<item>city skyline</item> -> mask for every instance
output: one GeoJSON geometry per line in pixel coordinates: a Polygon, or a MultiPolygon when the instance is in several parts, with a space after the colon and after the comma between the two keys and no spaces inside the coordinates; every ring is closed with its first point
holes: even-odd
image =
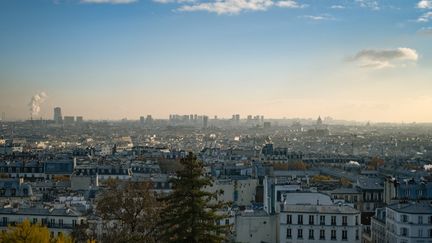
{"type": "Polygon", "coordinates": [[[59,106],[65,115],[83,116],[87,119],[95,120],[128,118],[133,119],[149,114],[156,118],[168,118],[169,114],[203,114],[228,118],[233,114],[260,114],[268,118],[312,118],[328,116],[338,119],[378,122],[432,122],[432,113],[428,112],[432,106],[432,68],[432,50],[429,45],[432,38],[432,2],[427,0],[407,1],[339,0],[317,1],[297,0],[213,0],[201,1],[157,0],[153,1],[123,0],[45,0],[27,1],[15,0],[0,3],[0,93],[0,113],[4,113],[7,119],[52,118],[53,108],[59,106]],[[28,109],[34,95],[45,93],[39,111],[28,109]]]}

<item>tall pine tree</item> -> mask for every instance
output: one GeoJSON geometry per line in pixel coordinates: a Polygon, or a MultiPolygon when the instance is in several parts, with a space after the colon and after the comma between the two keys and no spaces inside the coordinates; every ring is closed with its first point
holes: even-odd
{"type": "Polygon", "coordinates": [[[204,176],[204,168],[202,162],[199,162],[193,154],[189,153],[187,157],[181,160],[182,169],[177,172],[177,177],[171,181],[173,185],[173,192],[167,196],[161,199],[165,203],[166,207],[161,214],[161,221],[160,225],[161,237],[161,242],[176,242],[195,243],[202,242],[211,243],[222,242],[226,240],[228,229],[227,225],[220,225],[219,222],[228,216],[221,211],[228,205],[217,200],[219,192],[211,193],[203,190],[207,186],[211,186],[212,182],[211,178],[204,176]]]}

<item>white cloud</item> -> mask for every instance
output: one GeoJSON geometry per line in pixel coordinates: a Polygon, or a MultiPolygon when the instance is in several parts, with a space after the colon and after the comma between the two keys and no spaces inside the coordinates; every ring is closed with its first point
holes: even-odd
{"type": "Polygon", "coordinates": [[[345,9],[345,6],[339,5],[333,5],[329,8],[334,9],[345,9]]]}
{"type": "Polygon", "coordinates": [[[283,0],[275,2],[276,6],[284,8],[302,8],[306,7],[306,5],[302,5],[293,0],[283,0]]]}
{"type": "Polygon", "coordinates": [[[80,0],[81,3],[102,4],[128,4],[137,2],[139,0],[80,0]]]}
{"type": "Polygon", "coordinates": [[[244,11],[263,11],[267,10],[272,7],[287,8],[295,9],[307,7],[303,4],[299,4],[296,0],[209,0],[205,1],[185,0],[153,0],[161,3],[166,3],[170,2],[175,3],[191,3],[189,4],[185,4],[180,6],[177,10],[180,11],[192,12],[193,11],[204,11],[211,12],[219,14],[237,14],[244,11]]]}
{"type": "Polygon", "coordinates": [[[261,11],[266,10],[274,4],[272,0],[219,0],[212,2],[206,2],[198,3],[191,5],[186,5],[182,6],[177,10],[184,11],[204,11],[213,12],[219,14],[236,14],[246,10],[253,11],[261,11]]]}
{"type": "Polygon", "coordinates": [[[418,22],[429,22],[432,18],[432,12],[429,12],[425,13],[418,18],[417,21],[418,22]]]}
{"type": "Polygon", "coordinates": [[[402,48],[392,49],[376,50],[370,49],[362,50],[349,60],[353,61],[358,62],[361,67],[368,68],[379,69],[391,67],[404,66],[409,63],[414,63],[418,60],[419,56],[416,50],[409,48],[404,48],[400,47],[402,48]]]}
{"type": "Polygon", "coordinates": [[[334,20],[336,19],[332,16],[328,14],[324,14],[322,15],[308,15],[302,16],[302,17],[307,19],[317,21],[330,20],[334,20]]]}
{"type": "Polygon", "coordinates": [[[422,0],[418,2],[417,7],[423,9],[432,9],[432,0],[422,0]]]}
{"type": "Polygon", "coordinates": [[[379,10],[380,8],[379,3],[378,5],[378,1],[374,0],[355,0],[360,6],[364,8],[368,8],[374,10],[379,10]]]}
{"type": "Polygon", "coordinates": [[[153,2],[165,4],[170,3],[192,3],[197,1],[195,0],[153,0],[153,2]]]}

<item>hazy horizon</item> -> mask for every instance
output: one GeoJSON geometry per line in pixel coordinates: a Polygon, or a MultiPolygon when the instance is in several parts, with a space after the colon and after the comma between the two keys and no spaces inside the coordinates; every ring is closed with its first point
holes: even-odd
{"type": "Polygon", "coordinates": [[[4,112],[7,120],[37,118],[52,119],[53,107],[61,106],[63,115],[79,116],[93,120],[118,120],[124,118],[134,120],[146,115],[166,119],[171,114],[201,114],[229,118],[232,114],[251,115],[263,115],[267,118],[317,118],[318,116],[350,121],[423,123],[432,122],[432,47],[432,0],[403,1],[367,0],[193,0],[189,1],[179,0],[11,0],[0,3],[0,114],[4,112]],[[42,92],[47,95],[40,100],[34,101],[34,97],[42,92]],[[31,107],[32,96],[34,102],[40,102],[37,107],[31,107]]]}

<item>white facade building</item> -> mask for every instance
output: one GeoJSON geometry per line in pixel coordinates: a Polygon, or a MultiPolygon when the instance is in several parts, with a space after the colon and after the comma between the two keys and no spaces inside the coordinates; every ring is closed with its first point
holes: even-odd
{"type": "Polygon", "coordinates": [[[48,228],[53,235],[57,235],[61,232],[66,234],[70,234],[76,226],[86,221],[86,217],[81,213],[73,208],[0,208],[0,230],[4,230],[7,229],[8,225],[13,225],[21,223],[27,219],[30,223],[37,224],[41,224],[48,227],[48,228]]]}
{"type": "Polygon", "coordinates": [[[432,243],[432,204],[428,201],[424,202],[420,201],[421,202],[409,202],[390,205],[386,208],[386,243],[432,243]]]}
{"type": "MultiPolygon", "coordinates": [[[[279,221],[279,243],[313,242],[327,243],[334,242],[352,242],[361,243],[361,235],[360,212],[352,207],[346,205],[338,204],[326,205],[321,204],[319,201],[311,201],[309,200],[302,203],[293,204],[285,203],[280,205],[279,221]]],[[[310,198],[314,195],[306,195],[302,198],[310,198]]],[[[289,194],[286,198],[295,198],[289,194]]],[[[318,193],[304,193],[307,194],[316,194],[323,195],[318,193]]],[[[295,194],[302,194],[300,193],[292,193],[295,194]]],[[[293,202],[296,200],[290,200],[293,202]]]]}
{"type": "Polygon", "coordinates": [[[277,242],[276,224],[276,220],[277,216],[268,214],[264,211],[252,211],[248,212],[246,211],[236,216],[235,221],[235,242],[248,243],[277,242]]]}

